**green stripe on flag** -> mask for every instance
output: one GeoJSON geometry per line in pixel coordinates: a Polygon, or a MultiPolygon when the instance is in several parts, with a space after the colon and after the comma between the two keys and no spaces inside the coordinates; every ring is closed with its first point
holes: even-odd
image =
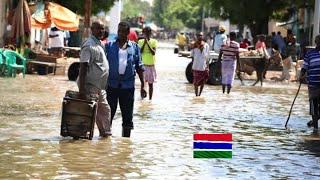
{"type": "Polygon", "coordinates": [[[193,151],[193,157],[196,158],[232,158],[232,151],[193,151]]]}

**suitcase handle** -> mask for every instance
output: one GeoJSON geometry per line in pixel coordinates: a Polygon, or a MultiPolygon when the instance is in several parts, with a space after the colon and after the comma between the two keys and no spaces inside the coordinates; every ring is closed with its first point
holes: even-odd
{"type": "Polygon", "coordinates": [[[69,100],[77,101],[89,103],[88,104],[91,108],[95,108],[93,107],[95,106],[97,102],[95,101],[90,101],[81,99],[77,99],[66,97],[65,97],[63,101],[64,104],[67,104],[69,100]]]}

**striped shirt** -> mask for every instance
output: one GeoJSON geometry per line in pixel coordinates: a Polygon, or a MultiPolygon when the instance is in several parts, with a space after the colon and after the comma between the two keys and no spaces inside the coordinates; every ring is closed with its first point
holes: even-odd
{"type": "Polygon", "coordinates": [[[223,57],[222,60],[236,60],[236,56],[239,52],[239,47],[240,49],[239,43],[238,43],[235,41],[230,41],[230,45],[223,45],[222,44],[221,49],[223,53],[223,57]]]}
{"type": "Polygon", "coordinates": [[[307,76],[308,86],[312,88],[313,87],[319,87],[320,85],[320,51],[316,49],[311,49],[307,54],[304,59],[304,62],[302,68],[307,70],[307,76]]]}

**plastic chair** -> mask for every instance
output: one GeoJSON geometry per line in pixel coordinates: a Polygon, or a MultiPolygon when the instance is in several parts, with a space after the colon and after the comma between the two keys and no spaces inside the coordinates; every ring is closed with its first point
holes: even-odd
{"type": "Polygon", "coordinates": [[[0,74],[1,76],[4,75],[6,66],[3,56],[3,54],[4,50],[2,49],[0,49],[0,74]]]}
{"type": "Polygon", "coordinates": [[[15,78],[16,76],[16,70],[18,69],[22,69],[23,73],[23,77],[25,77],[26,69],[26,59],[22,56],[16,52],[15,51],[7,50],[3,52],[3,56],[4,55],[6,59],[7,71],[7,77],[12,77],[12,72],[14,75],[15,78]],[[21,60],[22,64],[17,64],[17,58],[19,58],[21,60]]]}

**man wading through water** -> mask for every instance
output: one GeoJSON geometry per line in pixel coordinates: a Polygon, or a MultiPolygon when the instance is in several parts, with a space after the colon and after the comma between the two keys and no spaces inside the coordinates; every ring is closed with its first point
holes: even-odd
{"type": "Polygon", "coordinates": [[[220,51],[218,59],[220,62],[222,58],[221,66],[222,80],[222,89],[223,93],[225,93],[225,89],[227,86],[227,94],[229,94],[233,85],[235,72],[236,71],[236,67],[238,64],[240,71],[238,72],[241,72],[241,65],[239,59],[239,47],[240,49],[239,43],[235,42],[236,37],[236,33],[231,31],[230,36],[230,41],[228,40],[226,44],[227,45],[222,45],[220,51]]]}
{"type": "Polygon", "coordinates": [[[107,81],[109,69],[108,63],[105,55],[104,48],[101,41],[99,41],[103,38],[104,30],[104,24],[100,21],[96,21],[92,23],[91,30],[92,34],[88,38],[81,46],[80,61],[80,65],[79,76],[77,82],[81,99],[86,99],[86,96],[93,94],[99,95],[96,118],[96,122],[100,133],[100,136],[105,137],[111,136],[110,123],[110,108],[107,101],[105,88],[107,85],[107,81]]]}
{"type": "Polygon", "coordinates": [[[115,115],[117,108],[118,101],[120,106],[122,117],[122,137],[130,137],[131,130],[133,129],[133,114],[134,102],[135,80],[135,74],[137,73],[139,77],[141,83],[141,87],[140,94],[142,98],[146,98],[147,94],[144,88],[144,68],[141,57],[140,49],[136,43],[127,39],[127,37],[130,31],[130,26],[128,22],[123,21],[118,24],[117,39],[109,42],[105,45],[106,49],[107,57],[109,64],[109,74],[107,92],[107,98],[111,108],[111,123],[115,115]]]}
{"type": "Polygon", "coordinates": [[[191,46],[191,54],[193,65],[192,63],[193,77],[193,81],[195,93],[196,96],[200,96],[204,87],[204,85],[208,79],[209,75],[209,55],[210,57],[209,49],[209,45],[205,42],[203,40],[203,34],[204,33],[201,32],[197,33],[197,42],[191,46]],[[200,89],[199,91],[199,87],[200,85],[200,89]]]}
{"type": "Polygon", "coordinates": [[[303,65],[301,71],[300,78],[300,83],[302,82],[306,75],[308,85],[308,89],[310,108],[310,114],[312,117],[312,121],[308,122],[308,126],[312,126],[313,125],[315,129],[318,129],[318,121],[320,118],[320,35],[317,35],[315,39],[316,47],[308,52],[304,59],[303,65]]]}

